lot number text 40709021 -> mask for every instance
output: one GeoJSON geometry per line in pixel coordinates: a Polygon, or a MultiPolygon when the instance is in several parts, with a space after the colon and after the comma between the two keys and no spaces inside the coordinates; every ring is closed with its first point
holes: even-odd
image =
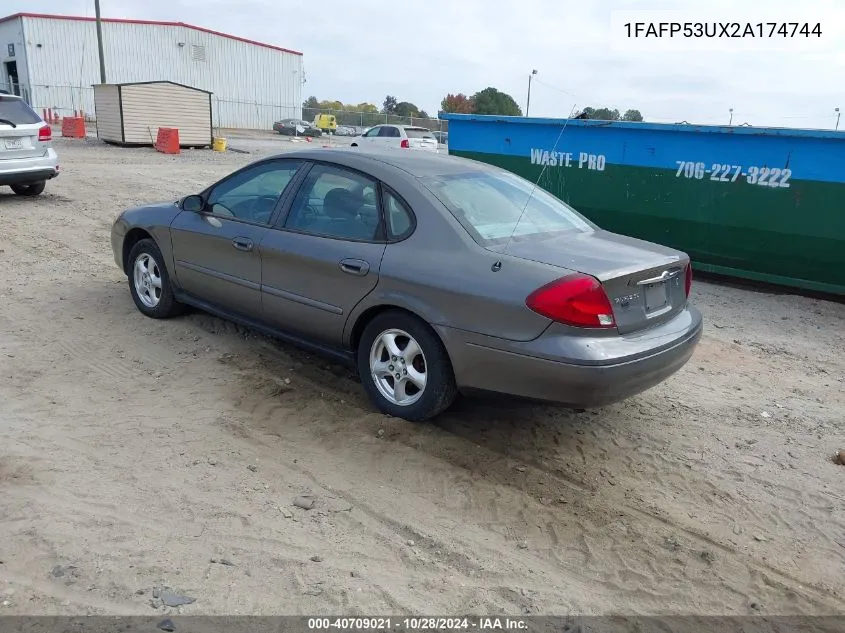
{"type": "Polygon", "coordinates": [[[792,171],[786,167],[782,169],[756,166],[750,166],[746,168],[740,165],[713,163],[708,170],[704,162],[676,161],[679,166],[675,177],[693,178],[701,180],[708,176],[710,181],[721,182],[735,182],[740,178],[745,178],[747,183],[760,186],[774,188],[789,188],[792,171]]]}

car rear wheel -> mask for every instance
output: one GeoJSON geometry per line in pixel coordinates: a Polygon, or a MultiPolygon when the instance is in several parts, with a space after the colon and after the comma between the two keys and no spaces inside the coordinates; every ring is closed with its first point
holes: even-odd
{"type": "Polygon", "coordinates": [[[15,194],[22,196],[36,196],[40,194],[44,191],[46,185],[46,181],[41,181],[35,183],[27,184],[11,185],[11,188],[15,194]]]}
{"type": "Polygon", "coordinates": [[[164,259],[156,243],[151,239],[143,239],[136,243],[131,250],[128,258],[129,266],[128,275],[132,298],[140,312],[151,318],[167,318],[182,312],[183,306],[175,300],[168,272],[164,265],[164,259]]]}
{"type": "Polygon", "coordinates": [[[453,370],[447,353],[439,338],[426,323],[407,313],[399,311],[390,311],[378,315],[365,328],[358,347],[357,356],[359,376],[370,398],[381,412],[412,421],[423,421],[436,416],[448,408],[456,398],[457,392],[453,370]]]}

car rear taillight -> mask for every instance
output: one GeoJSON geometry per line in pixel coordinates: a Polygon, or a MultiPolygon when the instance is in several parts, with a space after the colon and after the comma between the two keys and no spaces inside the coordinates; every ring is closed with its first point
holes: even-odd
{"type": "Polygon", "coordinates": [[[692,280],[692,264],[690,261],[685,268],[685,291],[687,298],[689,295],[691,290],[692,280]]]}
{"type": "Polygon", "coordinates": [[[408,139],[402,139],[401,144],[401,148],[410,148],[410,144],[408,139]]]}
{"type": "Polygon", "coordinates": [[[532,310],[555,321],[578,327],[609,328],[615,327],[612,306],[599,281],[594,277],[578,273],[563,278],[546,285],[531,293],[526,300],[526,305],[532,310]]]}
{"type": "Polygon", "coordinates": [[[52,128],[48,125],[44,125],[39,129],[38,136],[38,141],[40,142],[51,141],[52,137],[52,128]]]}

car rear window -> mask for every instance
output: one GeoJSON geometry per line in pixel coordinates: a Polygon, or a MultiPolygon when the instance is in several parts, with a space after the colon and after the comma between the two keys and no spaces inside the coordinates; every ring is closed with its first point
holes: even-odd
{"type": "Polygon", "coordinates": [[[431,139],[436,140],[432,133],[428,129],[422,128],[405,128],[405,131],[408,137],[410,138],[431,139]]]}
{"type": "MultiPolygon", "coordinates": [[[[21,99],[0,95],[0,120],[10,121],[16,125],[40,123],[41,118],[21,99]]],[[[0,125],[6,124],[0,121],[0,125]]]]}
{"type": "Polygon", "coordinates": [[[508,172],[489,172],[488,171],[425,177],[420,179],[468,231],[476,241],[485,246],[506,242],[512,237],[535,236],[565,232],[588,232],[594,230],[593,225],[573,209],[541,188],[528,181],[508,172]]]}

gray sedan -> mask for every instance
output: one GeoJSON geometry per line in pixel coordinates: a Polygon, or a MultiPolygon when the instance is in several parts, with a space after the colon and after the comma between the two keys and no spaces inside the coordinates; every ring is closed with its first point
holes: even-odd
{"type": "Polygon", "coordinates": [[[116,263],[128,276],[131,295],[140,312],[152,318],[166,318],[190,305],[355,365],[370,399],[380,411],[411,420],[429,419],[448,408],[459,392],[489,391],[583,407],[603,406],[642,392],[672,375],[688,361],[702,333],[702,316],[688,301],[692,272],[688,256],[676,250],[601,230],[563,202],[523,179],[495,167],[451,156],[397,150],[371,154],[357,150],[311,149],[268,158],[244,167],[193,196],[125,211],[115,220],[111,238],[116,263]]]}

